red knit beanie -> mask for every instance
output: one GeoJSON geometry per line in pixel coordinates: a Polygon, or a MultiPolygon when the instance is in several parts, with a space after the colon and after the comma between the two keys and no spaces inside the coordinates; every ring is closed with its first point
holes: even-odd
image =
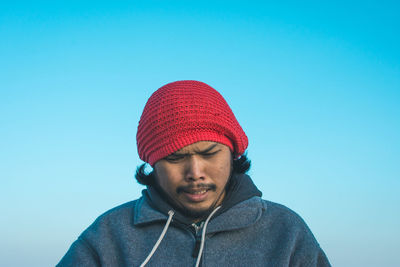
{"type": "Polygon", "coordinates": [[[197,81],[185,80],[170,83],[160,88],[151,95],[146,104],[139,122],[137,134],[137,146],[139,155],[142,160],[153,166],[159,160],[181,149],[186,146],[199,141],[214,141],[228,146],[237,158],[245,152],[248,145],[248,139],[235,117],[232,111],[224,99],[215,89],[204,83],[197,81]]]}

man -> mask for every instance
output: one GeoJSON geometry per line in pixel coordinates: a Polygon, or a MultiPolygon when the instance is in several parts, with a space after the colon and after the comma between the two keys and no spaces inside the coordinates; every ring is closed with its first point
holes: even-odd
{"type": "Polygon", "coordinates": [[[145,107],[138,126],[137,139],[138,152],[141,159],[154,169],[149,173],[145,173],[145,163],[139,167],[136,174],[138,182],[147,186],[139,199],[122,205],[107,212],[98,218],[73,244],[58,266],[248,266],[330,266],[327,258],[303,220],[296,214],[284,206],[261,199],[261,193],[246,174],[251,164],[245,153],[248,143],[248,139],[225,100],[217,91],[204,83],[196,81],[179,81],[165,85],[152,94],[145,107]]]}

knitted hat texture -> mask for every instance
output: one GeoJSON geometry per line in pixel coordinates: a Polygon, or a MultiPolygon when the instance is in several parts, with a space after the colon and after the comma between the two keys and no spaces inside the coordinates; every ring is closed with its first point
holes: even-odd
{"type": "Polygon", "coordinates": [[[248,145],[248,141],[247,137],[224,98],[214,89],[205,83],[197,81],[185,80],[170,83],[161,87],[151,95],[146,104],[139,122],[137,134],[137,146],[139,155],[142,160],[153,166],[159,160],[179,150],[188,145],[201,141],[214,141],[228,146],[237,158],[245,152],[248,145]]]}

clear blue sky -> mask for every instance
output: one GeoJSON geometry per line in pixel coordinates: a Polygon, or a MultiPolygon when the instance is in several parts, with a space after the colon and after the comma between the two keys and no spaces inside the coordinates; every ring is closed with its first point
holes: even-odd
{"type": "Polygon", "coordinates": [[[168,82],[185,79],[194,79],[208,83],[224,95],[249,137],[248,154],[254,164],[250,174],[267,199],[287,205],[301,215],[309,225],[334,266],[399,266],[400,204],[400,4],[396,1],[335,1],[329,4],[318,1],[286,1],[276,4],[264,1],[119,1],[1,1],[0,6],[0,173],[1,179],[0,266],[52,266],[62,257],[72,242],[98,215],[115,206],[138,197],[143,188],[136,183],[133,176],[136,166],[141,163],[137,156],[135,136],[137,124],[146,100],[154,90],[168,82]]]}

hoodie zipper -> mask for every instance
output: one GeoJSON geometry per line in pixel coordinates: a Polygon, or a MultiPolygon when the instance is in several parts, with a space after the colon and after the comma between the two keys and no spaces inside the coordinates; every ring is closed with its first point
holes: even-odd
{"type": "Polygon", "coordinates": [[[198,257],[199,249],[200,249],[201,237],[202,232],[201,229],[203,228],[204,222],[204,221],[199,224],[201,225],[198,225],[194,223],[191,226],[193,227],[195,234],[195,245],[193,250],[192,257],[196,258],[198,257]]]}

